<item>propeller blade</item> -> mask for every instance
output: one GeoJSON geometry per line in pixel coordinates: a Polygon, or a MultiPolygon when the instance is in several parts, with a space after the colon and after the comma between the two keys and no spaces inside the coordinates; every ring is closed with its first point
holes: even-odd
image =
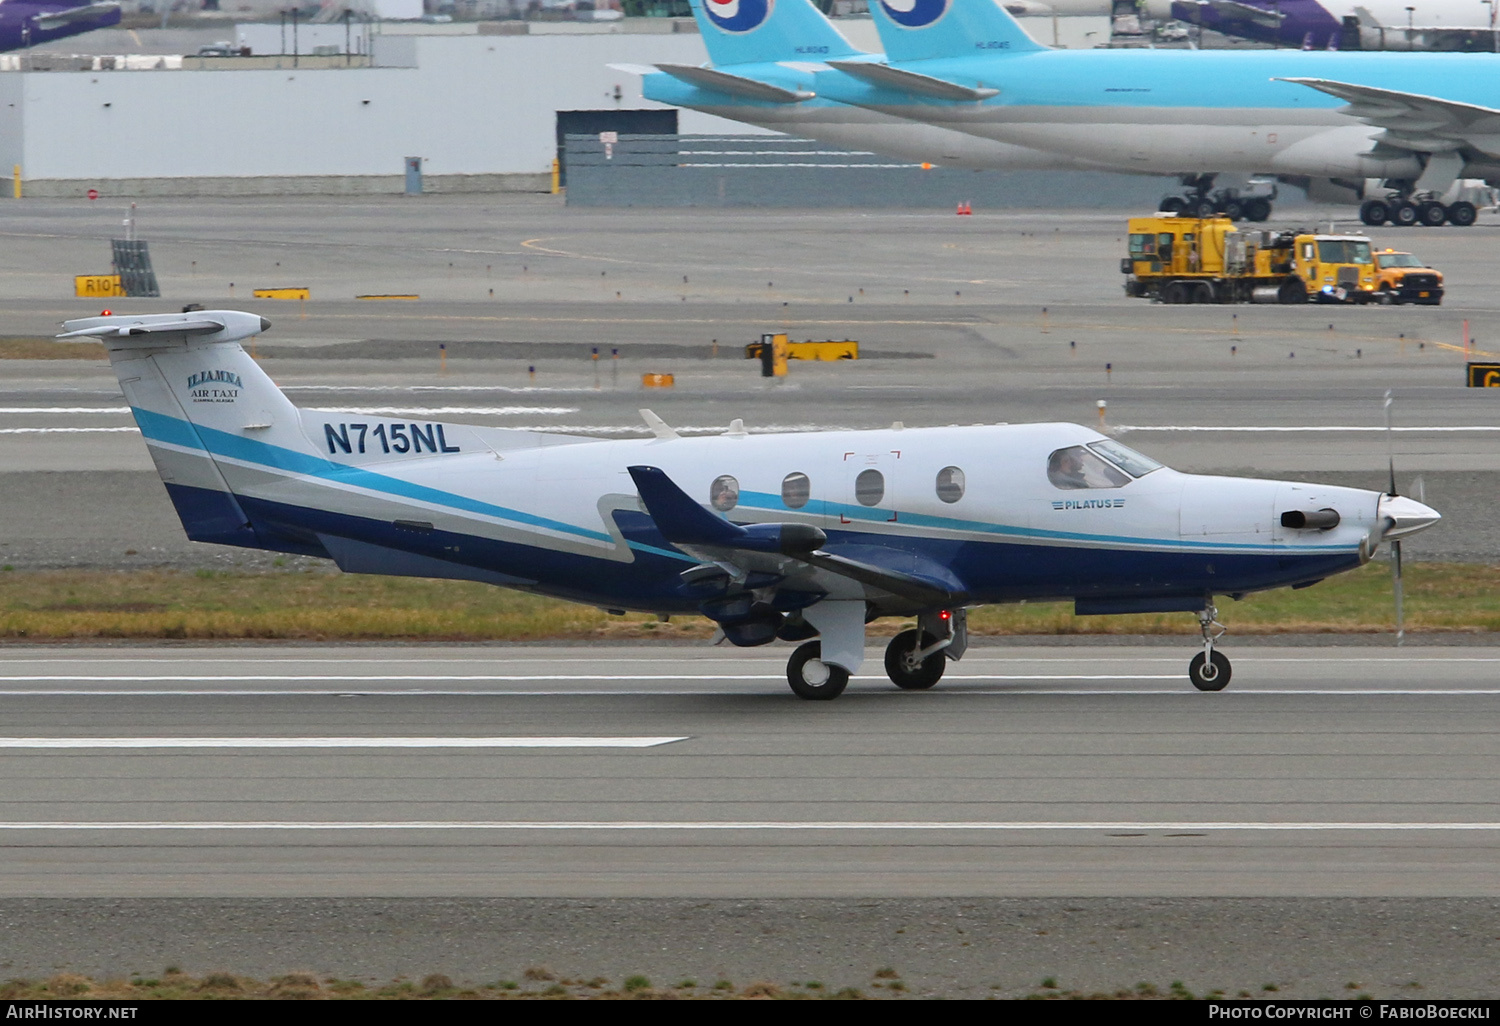
{"type": "Polygon", "coordinates": [[[1393,580],[1393,592],[1395,604],[1397,635],[1396,642],[1398,646],[1404,645],[1404,618],[1401,541],[1391,541],[1391,545],[1393,580]]]}
{"type": "Polygon", "coordinates": [[[1394,452],[1392,422],[1392,412],[1393,398],[1392,391],[1387,390],[1384,399],[1384,409],[1388,455],[1389,477],[1389,487],[1388,494],[1394,496],[1398,495],[1394,466],[1394,452]]]}
{"type": "Polygon", "coordinates": [[[1418,502],[1425,504],[1425,479],[1423,475],[1418,475],[1411,483],[1411,490],[1418,502]]]}

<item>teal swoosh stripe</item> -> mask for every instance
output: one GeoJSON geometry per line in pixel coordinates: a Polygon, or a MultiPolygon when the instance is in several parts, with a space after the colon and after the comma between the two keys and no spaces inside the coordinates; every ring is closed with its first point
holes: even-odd
{"type": "MultiPolygon", "coordinates": [[[[150,439],[207,451],[212,454],[375,491],[569,534],[593,540],[614,543],[611,535],[504,507],[355,467],[351,467],[289,449],[133,407],[133,412],[144,436],[150,439]]],[[[627,542],[634,549],[690,562],[696,562],[680,553],[627,542]]]]}
{"type": "MultiPolygon", "coordinates": [[[[1180,538],[1166,540],[1160,539],[1082,533],[1020,527],[899,511],[900,523],[937,529],[969,531],[1026,540],[1060,540],[1117,545],[1154,546],[1196,551],[1222,551],[1229,550],[1286,554],[1321,553],[1341,553],[1350,551],[1350,546],[1340,545],[1286,547],[1272,544],[1199,542],[1180,538]]],[[[887,523],[890,510],[848,505],[825,501],[824,510],[827,517],[842,516],[848,520],[887,523]]],[[[786,509],[779,496],[768,493],[741,491],[739,503],[775,513],[786,509]]]]}

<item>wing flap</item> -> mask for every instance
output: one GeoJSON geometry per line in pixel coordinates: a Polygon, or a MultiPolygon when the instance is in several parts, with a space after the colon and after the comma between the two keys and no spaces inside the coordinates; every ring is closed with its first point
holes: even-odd
{"type": "Polygon", "coordinates": [[[1287,77],[1278,80],[1307,86],[1347,101],[1349,115],[1384,131],[1379,142],[1396,148],[1423,153],[1450,151],[1468,147],[1490,155],[1500,155],[1500,109],[1424,95],[1324,79],[1287,77]]]}

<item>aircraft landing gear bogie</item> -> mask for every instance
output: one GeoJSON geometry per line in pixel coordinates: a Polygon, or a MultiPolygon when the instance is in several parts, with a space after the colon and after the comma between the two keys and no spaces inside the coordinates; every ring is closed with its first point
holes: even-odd
{"type": "Polygon", "coordinates": [[[946,646],[941,644],[929,633],[914,628],[903,632],[894,637],[887,647],[884,660],[887,674],[894,684],[904,690],[925,690],[934,686],[943,675],[947,660],[943,650],[946,646]]]}
{"type": "Polygon", "coordinates": [[[1203,650],[1192,659],[1189,666],[1189,677],[1195,688],[1201,691],[1221,691],[1230,683],[1232,673],[1230,661],[1224,654],[1215,650],[1215,644],[1227,629],[1217,621],[1217,608],[1210,603],[1198,615],[1203,641],[1203,650]]]}
{"type": "Polygon", "coordinates": [[[831,700],[836,698],[844,691],[849,679],[849,673],[842,668],[823,662],[821,658],[822,646],[820,641],[810,641],[798,647],[792,654],[787,665],[787,680],[794,694],[806,700],[831,700]]]}

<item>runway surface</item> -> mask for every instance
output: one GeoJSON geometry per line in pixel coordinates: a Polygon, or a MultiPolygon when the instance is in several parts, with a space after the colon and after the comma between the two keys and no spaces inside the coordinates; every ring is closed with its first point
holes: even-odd
{"type": "Polygon", "coordinates": [[[1487,649],[1232,648],[1236,680],[1224,694],[1196,694],[1185,681],[1187,647],[977,648],[931,693],[902,694],[868,670],[836,703],[802,703],[781,678],[783,653],[676,647],[84,649],[10,650],[0,677],[3,708],[0,896],[271,896],[276,895],[706,897],[1500,895],[1499,654],[1487,649]]]}

